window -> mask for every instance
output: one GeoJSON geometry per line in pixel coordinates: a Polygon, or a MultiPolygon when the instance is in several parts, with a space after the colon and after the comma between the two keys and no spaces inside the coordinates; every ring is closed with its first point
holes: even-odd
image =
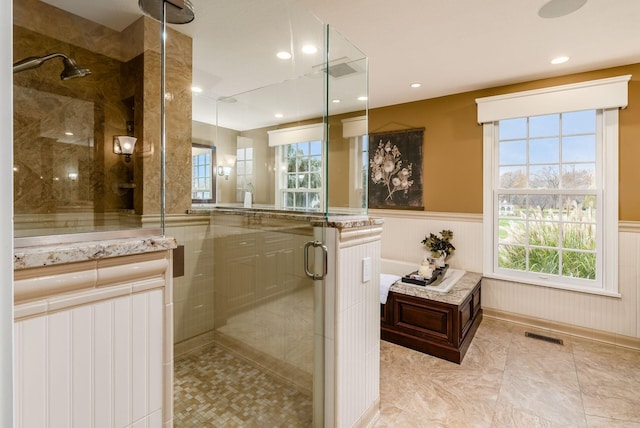
{"type": "Polygon", "coordinates": [[[215,147],[193,144],[192,147],[192,202],[197,203],[216,203],[215,186],[215,175],[213,169],[213,165],[215,165],[215,147]]]}
{"type": "Polygon", "coordinates": [[[268,146],[276,148],[276,167],[275,204],[277,208],[291,210],[314,211],[320,211],[324,209],[324,190],[323,186],[324,168],[324,147],[325,123],[320,123],[311,124],[268,131],[269,139],[268,146]]]}
{"type": "Polygon", "coordinates": [[[618,107],[626,106],[627,76],[482,99],[477,100],[479,121],[484,123],[484,155],[485,169],[484,192],[484,276],[574,290],[617,295],[617,242],[618,230],[617,193],[618,107]],[[566,109],[558,110],[560,104],[566,109]]]}
{"type": "Polygon", "coordinates": [[[285,145],[278,148],[281,154],[282,175],[281,200],[282,208],[287,209],[314,211],[321,209],[322,177],[322,141],[311,141],[285,145]]]}
{"type": "Polygon", "coordinates": [[[237,148],[236,167],[236,202],[243,202],[245,193],[247,191],[253,192],[253,148],[251,147],[237,148]]]}
{"type": "Polygon", "coordinates": [[[496,272],[514,271],[532,274],[540,278],[556,276],[563,282],[594,286],[596,280],[601,240],[597,238],[601,227],[597,222],[601,208],[601,161],[601,132],[595,132],[603,114],[594,110],[502,120],[497,122],[496,145],[497,180],[493,204],[497,211],[494,239],[496,243],[496,272]]]}

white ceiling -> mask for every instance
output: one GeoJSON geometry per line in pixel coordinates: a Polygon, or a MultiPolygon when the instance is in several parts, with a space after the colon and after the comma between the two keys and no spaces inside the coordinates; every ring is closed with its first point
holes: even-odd
{"type": "MultiPolygon", "coordinates": [[[[284,62],[275,58],[275,52],[285,49],[294,51],[302,42],[322,43],[321,20],[337,29],[369,58],[369,108],[374,108],[535,79],[640,62],[640,0],[588,0],[584,6],[572,14],[552,19],[538,17],[538,11],[549,0],[202,0],[191,0],[197,13],[193,23],[173,27],[192,36],[194,40],[194,83],[204,88],[204,93],[194,97],[194,118],[211,122],[215,114],[213,99],[223,96],[230,96],[305,74],[321,61],[294,54],[293,60],[284,62]],[[552,66],[548,61],[560,55],[570,56],[570,62],[552,66]],[[412,81],[423,85],[417,89],[410,88],[412,81]],[[320,19],[309,15],[308,10],[320,19]]],[[[136,0],[45,0],[49,3],[120,31],[141,15],[136,0]]],[[[304,108],[300,104],[298,113],[304,117],[304,108]]],[[[572,3],[577,0],[553,0],[572,3]]]]}

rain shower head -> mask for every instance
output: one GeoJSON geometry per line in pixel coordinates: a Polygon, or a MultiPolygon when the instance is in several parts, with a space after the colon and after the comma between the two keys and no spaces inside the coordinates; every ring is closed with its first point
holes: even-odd
{"type": "Polygon", "coordinates": [[[166,22],[172,24],[185,24],[193,21],[195,17],[193,5],[190,0],[139,0],[139,8],[149,16],[159,21],[162,20],[163,7],[166,2],[166,22]]]}
{"type": "Polygon", "coordinates": [[[57,57],[62,57],[64,68],[60,75],[62,80],[66,80],[77,77],[83,77],[91,74],[89,69],[80,67],[76,62],[76,61],[61,53],[54,53],[39,57],[28,57],[14,63],[13,66],[13,74],[33,69],[41,66],[44,62],[57,57]]]}

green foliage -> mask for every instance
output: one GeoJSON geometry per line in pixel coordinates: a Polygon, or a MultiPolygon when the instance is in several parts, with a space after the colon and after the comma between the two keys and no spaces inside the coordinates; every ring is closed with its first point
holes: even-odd
{"type": "Polygon", "coordinates": [[[422,240],[421,242],[432,254],[445,255],[445,258],[449,256],[455,249],[452,243],[450,242],[453,237],[453,232],[450,230],[443,230],[439,233],[440,236],[431,233],[422,240]]]}
{"type": "Polygon", "coordinates": [[[575,204],[564,208],[561,213],[556,210],[531,209],[527,212],[521,212],[519,217],[508,219],[501,218],[499,234],[500,242],[498,253],[498,266],[502,268],[551,274],[586,279],[596,279],[596,247],[595,214],[592,209],[575,204]],[[560,215],[564,223],[560,223],[560,215]]]}

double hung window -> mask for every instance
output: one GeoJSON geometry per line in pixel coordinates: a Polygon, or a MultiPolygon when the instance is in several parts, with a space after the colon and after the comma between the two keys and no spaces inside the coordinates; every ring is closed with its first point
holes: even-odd
{"type": "Polygon", "coordinates": [[[478,99],[478,120],[484,127],[484,276],[495,278],[559,288],[613,295],[617,294],[618,181],[618,108],[626,106],[628,76],[486,98],[478,99]]]}

